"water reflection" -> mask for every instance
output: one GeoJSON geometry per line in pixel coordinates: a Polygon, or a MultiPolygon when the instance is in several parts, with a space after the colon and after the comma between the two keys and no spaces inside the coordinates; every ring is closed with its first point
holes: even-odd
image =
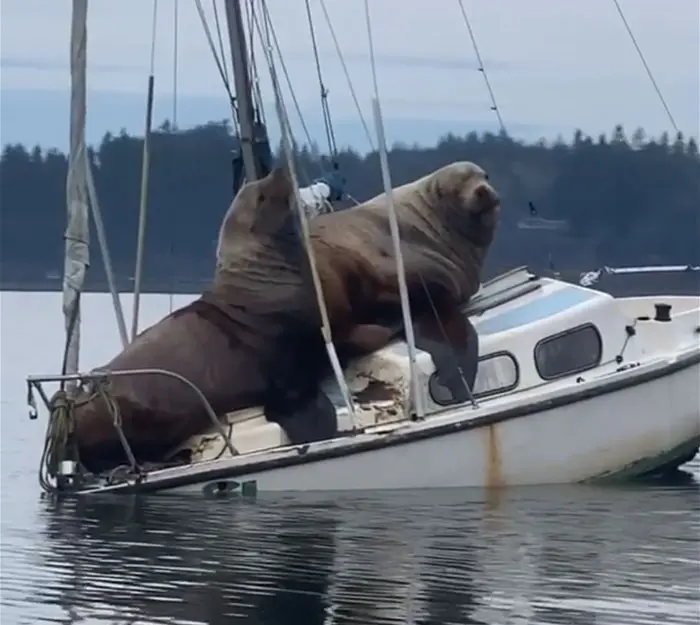
{"type": "MultiPolygon", "coordinates": [[[[262,499],[254,503],[161,497],[93,499],[55,503],[39,499],[35,468],[43,444],[44,424],[26,424],[24,377],[29,373],[53,369],[63,348],[62,317],[50,313],[60,309],[60,294],[2,294],[2,325],[0,495],[0,622],[4,625],[179,625],[237,623],[263,625],[370,625],[376,623],[552,625],[698,624],[700,597],[700,507],[698,487],[700,460],[694,461],[685,485],[660,483],[621,488],[574,487],[517,489],[485,495],[482,491],[426,492],[347,497],[262,499]],[[29,334],[36,349],[27,349],[29,334]]],[[[108,295],[88,295],[84,301],[83,369],[108,361],[120,345],[114,324],[103,323],[111,315],[108,295]]],[[[168,297],[146,295],[142,303],[145,326],[168,313],[168,297]]],[[[176,298],[176,307],[193,298],[176,298]]]]}
{"type": "Polygon", "coordinates": [[[48,513],[46,544],[52,546],[45,565],[70,562],[61,593],[45,597],[46,602],[59,604],[68,613],[96,616],[100,610],[104,619],[109,611],[122,622],[225,624],[233,622],[250,623],[324,623],[324,601],[333,563],[336,522],[328,506],[302,507],[291,505],[281,515],[275,506],[263,506],[238,502],[201,502],[193,499],[187,507],[176,501],[152,500],[105,500],[70,502],[48,513]]]}
{"type": "Polygon", "coordinates": [[[23,617],[8,621],[3,613],[3,623],[195,624],[326,625],[385,623],[458,624],[514,623],[623,625],[627,623],[696,623],[700,598],[698,568],[699,501],[697,484],[680,488],[532,488],[508,492],[495,502],[472,490],[359,497],[263,499],[257,502],[185,500],[172,497],[90,499],[57,503],[42,502],[33,554],[22,568],[24,579],[11,579],[8,595],[23,617]]]}

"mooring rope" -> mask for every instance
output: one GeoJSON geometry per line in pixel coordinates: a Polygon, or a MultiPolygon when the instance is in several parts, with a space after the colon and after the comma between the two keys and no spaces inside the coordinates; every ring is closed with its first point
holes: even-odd
{"type": "Polygon", "coordinates": [[[40,486],[49,493],[57,491],[57,485],[52,484],[49,479],[55,480],[60,473],[61,463],[65,460],[79,461],[77,445],[74,440],[75,426],[75,401],[65,389],[59,389],[51,399],[50,404],[49,422],[47,427],[40,465],[39,478],[40,486]]]}

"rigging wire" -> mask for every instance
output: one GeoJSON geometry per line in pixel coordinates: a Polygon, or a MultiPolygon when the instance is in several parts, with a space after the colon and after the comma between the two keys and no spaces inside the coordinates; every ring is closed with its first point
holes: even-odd
{"type": "MultiPolygon", "coordinates": [[[[265,40],[260,22],[257,15],[255,15],[255,23],[264,48],[269,50],[270,57],[274,61],[273,48],[276,53],[295,109],[308,144],[312,145],[313,141],[294,90],[277,38],[275,29],[272,23],[267,7],[264,2],[262,8],[264,14],[263,17],[266,25],[267,43],[265,40]]],[[[293,150],[298,150],[298,145],[292,136],[291,138],[293,150]]],[[[312,179],[304,172],[306,178],[310,181],[312,179]]]]}
{"type": "MultiPolygon", "coordinates": [[[[446,345],[447,345],[467,396],[474,408],[479,407],[467,382],[462,368],[458,359],[456,351],[441,319],[434,301],[423,275],[419,273],[420,281],[446,345]]],[[[376,64],[376,59],[371,24],[371,14],[368,0],[364,0],[364,8],[369,47],[370,62],[375,100],[375,117],[380,120],[379,107],[380,100],[376,64]]],[[[386,141],[382,132],[379,138],[380,146],[380,160],[383,152],[387,158],[386,171],[389,167],[386,149],[386,141]]],[[[403,261],[398,248],[397,253],[397,268],[399,272],[403,272],[403,261]]],[[[394,211],[393,202],[387,193],[391,213],[394,211]]],[[[407,319],[403,324],[407,327],[410,322],[410,311],[407,319]]],[[[407,342],[410,331],[404,326],[407,342]]],[[[399,239],[398,225],[394,236],[399,239]]],[[[389,181],[385,180],[385,186],[389,185],[389,181]]],[[[412,328],[410,334],[414,334],[412,328]]]]}
{"type": "MultiPolygon", "coordinates": [[[[273,44],[293,103],[296,112],[299,119],[306,141],[309,146],[313,145],[313,141],[294,90],[277,38],[265,0],[261,0],[260,11],[265,24],[265,36],[256,13],[253,18],[267,58],[267,56],[274,61],[273,44]]],[[[312,177],[300,161],[299,168],[303,177],[307,184],[313,181],[312,177]]],[[[298,152],[298,145],[291,131],[291,125],[289,133],[293,151],[298,152]]],[[[321,158],[317,163],[323,177],[328,176],[321,158]]],[[[270,66],[268,62],[271,80],[276,81],[277,77],[275,68],[270,66]],[[271,76],[274,71],[275,77],[271,76]]],[[[337,163],[333,167],[337,171],[337,163]]],[[[326,181],[329,186],[331,181],[326,181]]],[[[287,115],[287,123],[290,123],[287,115]]]]}
{"type": "Polygon", "coordinates": [[[149,174],[150,170],[150,143],[152,131],[152,122],[154,95],[155,45],[156,41],[158,0],[154,0],[153,6],[151,48],[150,55],[150,65],[148,81],[146,119],[143,143],[140,200],[134,282],[133,314],[132,318],[131,341],[135,339],[138,332],[139,311],[140,307],[141,286],[145,248],[145,234],[147,222],[149,174]]]}
{"type": "Polygon", "coordinates": [[[369,4],[369,0],[364,0],[365,19],[368,38],[369,47],[370,63],[372,79],[375,98],[379,101],[379,92],[376,65],[376,60],[372,33],[370,11],[369,4]]]}
{"type": "Polygon", "coordinates": [[[249,66],[251,70],[251,86],[255,107],[255,113],[262,124],[266,126],[267,122],[262,99],[257,61],[255,53],[255,46],[254,41],[255,27],[254,20],[256,12],[255,4],[255,0],[250,0],[246,7],[248,23],[249,59],[249,66]]]}
{"type": "Polygon", "coordinates": [[[179,27],[179,0],[174,0],[173,7],[173,26],[174,30],[173,45],[173,72],[172,76],[173,88],[172,117],[172,122],[173,130],[177,130],[178,98],[178,77],[179,47],[178,43],[179,27]]]}
{"type": "Polygon", "coordinates": [[[150,53],[149,74],[154,75],[155,57],[156,38],[157,22],[157,16],[158,0],[154,0],[152,18],[151,43],[150,53]]]}
{"type": "MultiPolygon", "coordinates": [[[[172,76],[173,88],[172,115],[172,131],[177,132],[178,78],[179,47],[178,43],[179,27],[179,0],[174,0],[173,5],[173,72],[172,76]]],[[[174,249],[174,236],[171,230],[170,239],[169,251],[171,266],[175,258],[174,249]]],[[[169,303],[169,312],[172,313],[174,308],[174,284],[172,282],[168,299],[169,303]]],[[[173,278],[175,274],[171,274],[173,278]]]]}
{"type": "MultiPolygon", "coordinates": [[[[478,64],[477,69],[482,74],[491,102],[490,108],[496,115],[502,133],[504,137],[510,137],[507,128],[496,99],[495,94],[488,76],[473,29],[464,4],[463,0],[457,0],[472,46],[478,64]]],[[[528,195],[521,180],[517,175],[513,174],[513,179],[524,197],[528,195]]],[[[532,200],[527,201],[530,216],[535,217],[537,214],[537,210],[532,200]]]]}
{"type": "Polygon", "coordinates": [[[364,116],[353,84],[338,40],[324,0],[319,0],[330,33],[350,91],[354,104],[358,114],[371,150],[375,150],[373,138],[364,116]]]}
{"type": "Polygon", "coordinates": [[[324,84],[317,43],[315,30],[309,0],[305,0],[306,11],[309,27],[318,81],[320,89],[321,105],[326,136],[328,144],[329,152],[332,162],[335,162],[337,158],[337,148],[328,102],[328,90],[324,84]]]}
{"type": "Polygon", "coordinates": [[[680,132],[679,128],[661,91],[632,30],[627,20],[620,4],[618,0],[613,0],[616,9],[631,40],[656,93],[667,115],[672,126],[677,134],[680,132]]]}
{"type": "Polygon", "coordinates": [[[213,57],[228,96],[232,115],[232,120],[234,128],[235,136],[239,138],[239,129],[237,105],[235,97],[232,91],[227,72],[217,52],[215,43],[211,33],[207,19],[202,6],[201,0],[195,0],[196,7],[213,57]]]}
{"type": "Polygon", "coordinates": [[[306,138],[310,145],[312,144],[312,139],[302,112],[300,105],[293,87],[292,82],[282,55],[275,29],[270,17],[269,12],[265,6],[266,19],[271,37],[271,41],[277,54],[278,60],[284,76],[296,111],[303,129],[306,138]]]}
{"type": "Polygon", "coordinates": [[[230,75],[227,64],[226,59],[225,47],[224,46],[219,17],[217,7],[217,0],[212,0],[212,4],[219,48],[220,56],[224,73],[228,78],[230,75]]]}
{"type": "Polygon", "coordinates": [[[505,123],[499,108],[489,79],[480,52],[473,29],[462,0],[457,0],[467,29],[478,64],[477,70],[482,74],[491,102],[491,110],[495,112],[502,131],[504,135],[508,135],[505,123]]]}
{"type": "MultiPolygon", "coordinates": [[[[301,236],[309,262],[312,281],[321,319],[321,331],[331,366],[350,416],[353,429],[355,428],[355,406],[344,375],[332,338],[332,332],[328,317],[328,313],[323,291],[323,286],[319,276],[314,249],[311,243],[308,219],[301,200],[295,171],[294,154],[295,145],[290,122],[284,102],[275,66],[272,46],[269,40],[264,48],[266,60],[272,83],[278,120],[280,124],[282,148],[287,162],[288,173],[294,189],[294,204],[299,222],[301,236]]],[[[264,18],[269,22],[269,13],[265,4],[263,3],[264,18]]],[[[256,25],[263,40],[259,23],[256,19],[256,25]]],[[[274,38],[274,30],[270,24],[271,29],[274,38]]]]}

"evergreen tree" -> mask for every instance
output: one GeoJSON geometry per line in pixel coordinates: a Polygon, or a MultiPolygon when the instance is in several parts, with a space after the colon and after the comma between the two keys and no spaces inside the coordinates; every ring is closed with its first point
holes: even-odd
{"type": "MultiPolygon", "coordinates": [[[[578,129],[569,144],[561,138],[552,143],[524,144],[503,135],[469,133],[462,137],[450,134],[431,147],[396,145],[389,156],[394,185],[404,184],[454,160],[471,160],[484,167],[503,198],[502,223],[488,263],[493,270],[526,264],[543,270],[552,257],[558,268],[584,270],[604,264],[687,263],[700,264],[700,164],[697,142],[679,133],[672,141],[666,132],[654,140],[638,128],[628,141],[623,127],[618,125],[610,135],[593,140],[578,129]]],[[[200,285],[212,276],[219,224],[232,199],[232,155],[236,144],[228,122],[213,122],[185,131],[177,131],[166,121],[152,137],[149,208],[146,236],[145,282],[149,288],[187,288],[187,283],[200,285]]],[[[59,152],[8,144],[0,160],[0,268],[3,286],[32,283],[35,289],[50,276],[60,274],[63,264],[67,156],[59,152]]],[[[141,174],[142,139],[123,132],[107,135],[90,153],[114,267],[121,285],[129,287],[135,261],[141,174]]],[[[382,191],[382,180],[377,153],[362,155],[349,149],[340,152],[336,158],[349,197],[362,201],[382,191]]],[[[305,146],[296,153],[302,185],[332,169],[331,160],[319,153],[318,146],[305,146]]],[[[93,235],[92,265],[88,274],[89,284],[105,287],[102,260],[93,235]]]]}

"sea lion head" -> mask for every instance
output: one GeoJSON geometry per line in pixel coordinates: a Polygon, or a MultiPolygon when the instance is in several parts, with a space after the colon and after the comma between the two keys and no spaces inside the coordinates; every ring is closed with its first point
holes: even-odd
{"type": "Polygon", "coordinates": [[[248,232],[260,236],[271,235],[284,226],[288,217],[291,213],[293,190],[292,181],[285,168],[277,167],[266,176],[258,180],[245,183],[239,190],[235,197],[222,225],[226,229],[231,228],[233,232],[248,232]]]}
{"type": "Polygon", "coordinates": [[[485,252],[492,243],[499,222],[500,204],[500,197],[489,182],[488,176],[484,169],[474,163],[467,161],[459,161],[446,166],[433,174],[433,192],[437,201],[436,205],[447,231],[464,238],[471,244],[485,252]]]}
{"type": "Polygon", "coordinates": [[[258,180],[246,183],[240,188],[222,221],[217,248],[217,267],[229,267],[233,264],[238,264],[242,255],[250,255],[252,247],[258,248],[262,245],[275,248],[282,252],[284,247],[296,250],[301,244],[298,236],[297,221],[293,203],[293,183],[286,169],[279,167],[274,169],[266,176],[258,180]]]}

